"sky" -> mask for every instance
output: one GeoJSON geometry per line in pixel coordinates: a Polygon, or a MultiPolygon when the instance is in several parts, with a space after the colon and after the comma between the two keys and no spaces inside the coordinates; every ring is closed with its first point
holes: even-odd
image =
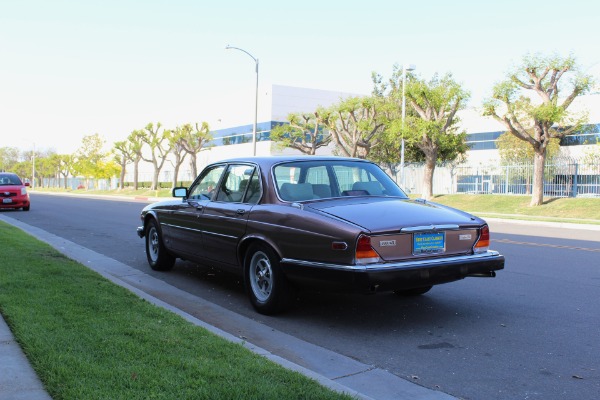
{"type": "Polygon", "coordinates": [[[587,0],[505,0],[501,2],[469,1],[335,0],[269,1],[139,0],[0,0],[0,146],[74,153],[81,145],[83,137],[97,133],[105,139],[108,147],[151,122],[160,122],[169,129],[190,122],[208,121],[212,129],[228,128],[233,120],[246,120],[250,125],[254,117],[255,63],[246,53],[224,49],[228,45],[244,49],[259,60],[259,116],[262,94],[273,84],[364,94],[372,92],[371,72],[390,77],[394,65],[415,64],[418,76],[429,79],[436,73],[449,73],[471,93],[470,106],[476,107],[491,94],[492,87],[528,53],[574,55],[582,68],[600,80],[600,37],[598,26],[600,3],[587,0]]]}

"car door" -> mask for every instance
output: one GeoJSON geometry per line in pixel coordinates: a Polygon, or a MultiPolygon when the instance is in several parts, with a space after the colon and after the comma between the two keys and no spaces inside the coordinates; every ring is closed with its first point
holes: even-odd
{"type": "Polygon", "coordinates": [[[198,259],[204,256],[203,232],[204,228],[202,221],[202,215],[206,207],[217,193],[216,189],[225,169],[226,171],[226,164],[220,164],[207,167],[190,187],[187,195],[171,214],[168,222],[170,241],[167,246],[179,254],[183,254],[193,259],[198,259]]]}
{"type": "Polygon", "coordinates": [[[251,164],[230,164],[225,173],[215,197],[204,208],[202,216],[203,232],[203,245],[205,253],[205,258],[235,267],[238,263],[237,256],[237,247],[240,240],[246,232],[246,227],[249,215],[253,205],[257,203],[260,197],[260,181],[257,167],[251,164]]]}

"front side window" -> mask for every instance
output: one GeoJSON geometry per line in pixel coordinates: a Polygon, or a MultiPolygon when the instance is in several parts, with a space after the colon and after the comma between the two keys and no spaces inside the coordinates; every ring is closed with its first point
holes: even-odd
{"type": "Polygon", "coordinates": [[[216,191],[217,186],[225,169],[225,165],[219,165],[203,171],[203,172],[197,181],[190,188],[188,196],[189,199],[200,200],[212,199],[216,191]]]}
{"type": "Polygon", "coordinates": [[[227,170],[222,181],[218,192],[215,201],[240,203],[243,202],[256,168],[250,165],[230,165],[227,170]]]}

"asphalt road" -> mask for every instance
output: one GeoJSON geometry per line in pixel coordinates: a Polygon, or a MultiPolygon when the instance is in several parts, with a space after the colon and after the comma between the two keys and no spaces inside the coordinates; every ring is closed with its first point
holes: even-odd
{"type": "MultiPolygon", "coordinates": [[[[507,263],[496,279],[474,278],[435,287],[427,295],[406,300],[391,294],[368,296],[301,292],[294,308],[284,315],[269,317],[256,314],[247,301],[240,278],[208,267],[179,261],[170,273],[157,273],[150,270],[146,262],[143,241],[134,234],[144,202],[107,200],[33,193],[31,212],[4,211],[5,215],[40,228],[165,280],[177,287],[279,330],[323,347],[389,371],[410,381],[466,399],[598,399],[600,393],[600,232],[582,229],[559,229],[541,226],[491,221],[492,247],[505,255],[507,263]]],[[[247,340],[276,353],[264,338],[255,337],[247,340]]],[[[235,335],[235,328],[219,320],[207,321],[235,335]]]]}

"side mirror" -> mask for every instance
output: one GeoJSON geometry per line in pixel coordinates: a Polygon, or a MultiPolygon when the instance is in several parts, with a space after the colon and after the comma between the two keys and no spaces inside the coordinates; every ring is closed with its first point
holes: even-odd
{"type": "Polygon", "coordinates": [[[29,182],[25,182],[24,185],[24,186],[29,187],[30,185],[30,183],[29,182]]]}
{"type": "Polygon", "coordinates": [[[172,191],[172,196],[178,198],[187,198],[188,196],[187,188],[183,187],[174,187],[172,191]]]}

